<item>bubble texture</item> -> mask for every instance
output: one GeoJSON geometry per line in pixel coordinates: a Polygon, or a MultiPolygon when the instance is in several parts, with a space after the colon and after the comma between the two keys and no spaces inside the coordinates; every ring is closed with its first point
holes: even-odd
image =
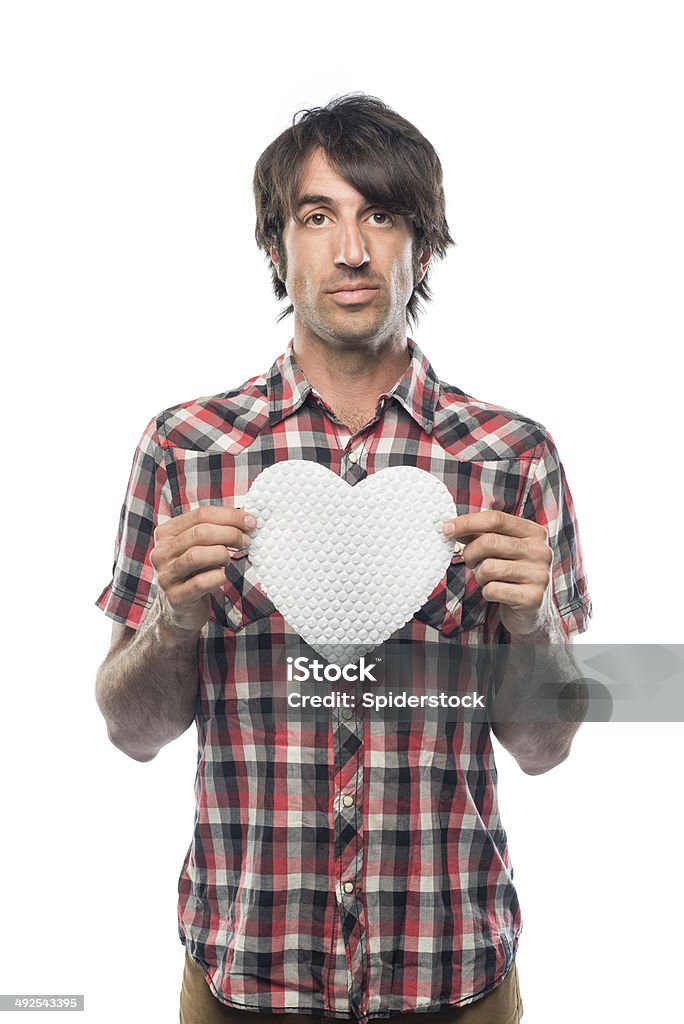
{"type": "Polygon", "coordinates": [[[253,482],[242,504],[257,520],[248,554],[262,589],[295,631],[326,660],[339,665],[354,661],[390,637],[420,609],[444,575],[454,551],[454,541],[442,534],[442,524],[457,514],[453,499],[444,484],[430,473],[412,466],[390,467],[368,476],[353,487],[321,464],[303,460],[287,460],[264,469],[253,482]]]}

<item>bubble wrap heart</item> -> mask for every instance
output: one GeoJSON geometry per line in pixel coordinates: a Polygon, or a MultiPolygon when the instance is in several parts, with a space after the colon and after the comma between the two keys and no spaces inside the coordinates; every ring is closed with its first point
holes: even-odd
{"type": "Polygon", "coordinates": [[[424,603],[444,575],[453,554],[454,544],[442,531],[442,523],[457,515],[453,499],[444,484],[430,473],[411,466],[389,467],[367,477],[353,487],[333,472],[313,461],[287,460],[264,469],[253,482],[242,504],[258,519],[247,555],[267,596],[299,635],[328,662],[342,665],[355,661],[401,628],[424,603]]]}

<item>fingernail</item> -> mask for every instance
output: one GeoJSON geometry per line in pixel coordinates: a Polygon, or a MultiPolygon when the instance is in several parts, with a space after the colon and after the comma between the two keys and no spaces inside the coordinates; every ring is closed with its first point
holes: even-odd
{"type": "Polygon", "coordinates": [[[250,546],[252,542],[252,537],[247,534],[243,534],[243,546],[246,547],[250,546]]]}
{"type": "Polygon", "coordinates": [[[256,527],[256,521],[255,517],[251,515],[246,515],[244,521],[245,526],[250,529],[256,527]]]}
{"type": "Polygon", "coordinates": [[[455,532],[455,524],[449,522],[444,525],[444,530],[445,534],[450,535],[455,532]]]}

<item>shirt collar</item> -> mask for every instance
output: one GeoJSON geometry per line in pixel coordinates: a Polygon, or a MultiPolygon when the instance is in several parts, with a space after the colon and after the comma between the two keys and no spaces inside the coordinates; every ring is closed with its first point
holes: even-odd
{"type": "MultiPolygon", "coordinates": [[[[386,394],[400,402],[421,428],[428,434],[432,431],[439,390],[439,381],[431,365],[416,342],[410,338],[406,338],[411,358],[409,365],[402,376],[386,394]]],[[[285,352],[278,357],[266,375],[269,417],[269,424],[273,426],[298,409],[304,402],[312,387],[294,357],[294,339],[290,339],[285,352]]]]}

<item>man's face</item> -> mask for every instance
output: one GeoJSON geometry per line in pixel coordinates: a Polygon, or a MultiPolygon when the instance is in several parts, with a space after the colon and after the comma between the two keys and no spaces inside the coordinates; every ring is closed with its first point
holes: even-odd
{"type": "Polygon", "coordinates": [[[298,328],[328,342],[352,344],[384,340],[394,335],[404,338],[406,334],[406,307],[415,286],[426,273],[430,252],[414,254],[414,233],[412,224],[406,217],[392,213],[372,204],[331,167],[321,149],[311,153],[304,169],[295,213],[286,224],[283,234],[280,260],[274,247],[270,254],[285,285],[294,310],[298,328]]]}

